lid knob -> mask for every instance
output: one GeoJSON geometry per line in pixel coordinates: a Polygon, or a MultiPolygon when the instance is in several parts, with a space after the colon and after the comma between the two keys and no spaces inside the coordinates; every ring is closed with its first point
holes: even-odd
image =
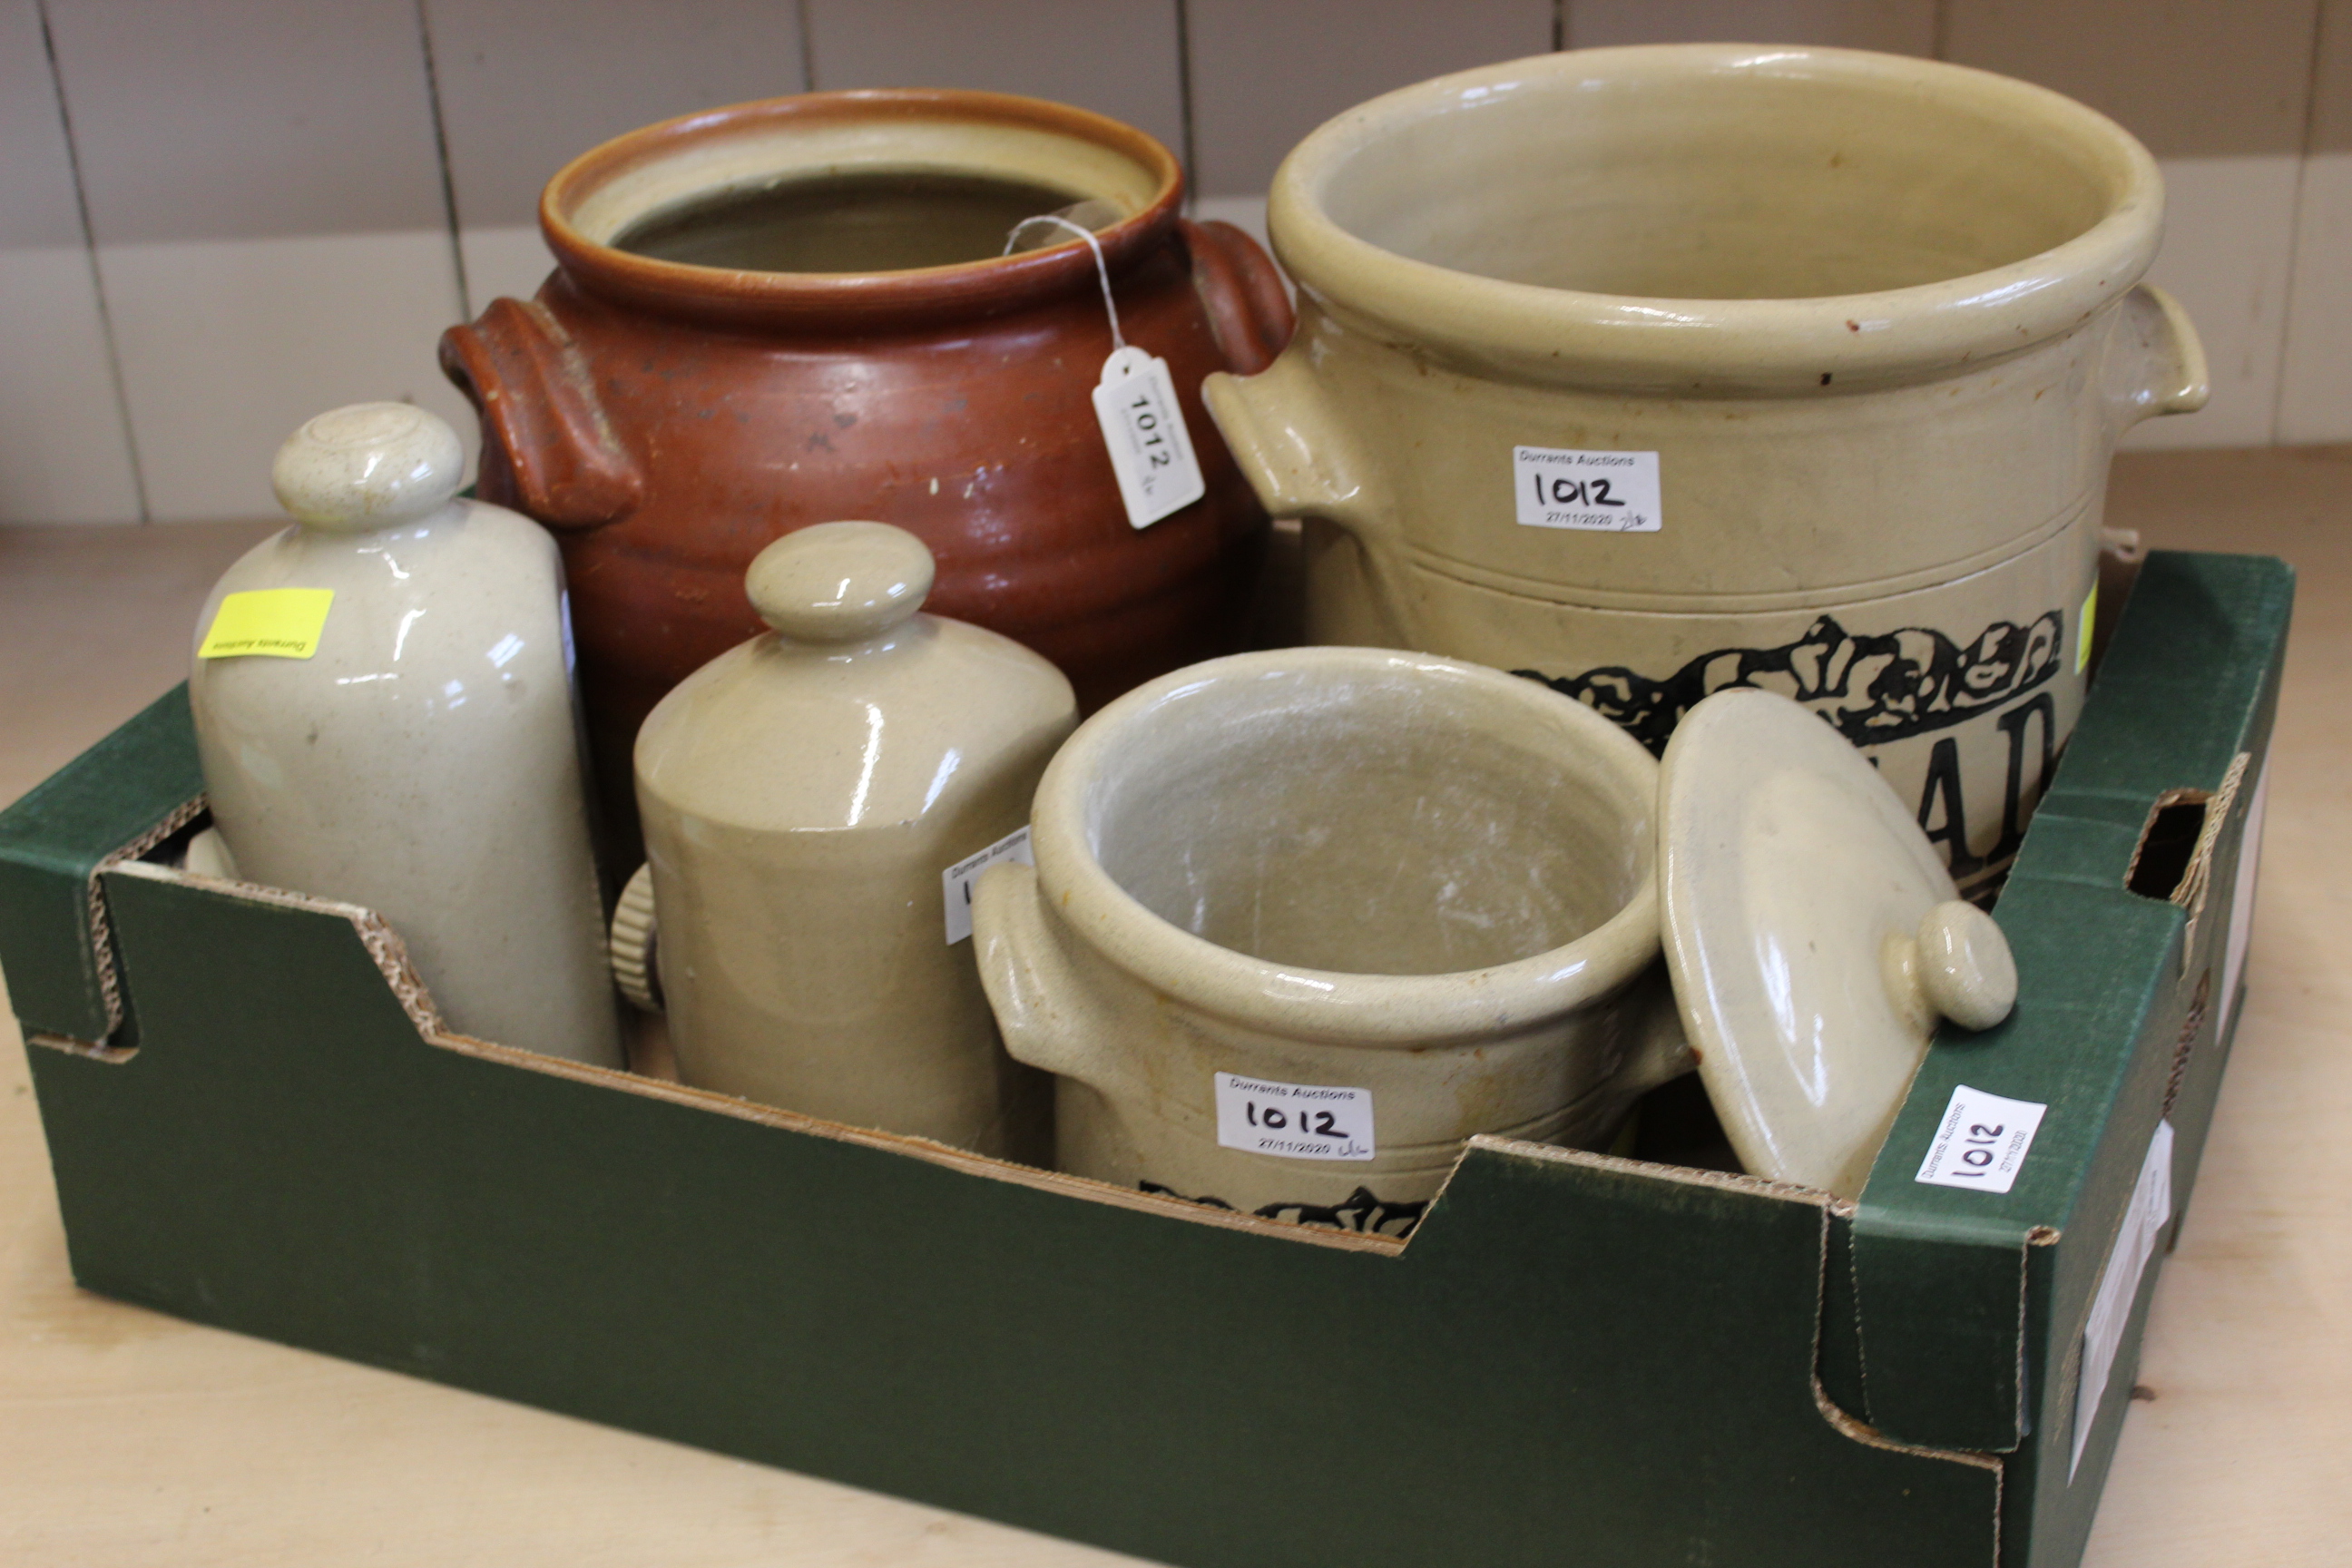
{"type": "Polygon", "coordinates": [[[275,495],[289,512],[306,524],[336,531],[368,531],[426,517],[454,499],[463,482],[464,451],[457,434],[446,421],[427,411],[404,403],[380,402],[348,405],[319,415],[303,425],[282,445],[272,466],[275,495]]]}
{"type": "Polygon", "coordinates": [[[2005,935],[1990,916],[1969,902],[1954,900],[1935,904],[1921,920],[1916,934],[1919,984],[1928,1002],[1945,1017],[1972,1031],[1991,1027],[2010,1015],[2017,996],[2017,972],[2005,935]]]}
{"type": "Polygon", "coordinates": [[[897,527],[873,521],[837,521],[804,527],[771,543],[752,561],[745,581],[752,605],[765,622],[788,639],[814,643],[852,642],[876,637],[909,617],[921,606],[934,582],[935,565],[929,549],[913,534],[897,527]]]}

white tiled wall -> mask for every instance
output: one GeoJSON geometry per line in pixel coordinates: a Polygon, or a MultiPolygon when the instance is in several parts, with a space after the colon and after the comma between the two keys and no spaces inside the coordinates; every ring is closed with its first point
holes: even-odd
{"type": "Polygon", "coordinates": [[[0,3],[0,519],[78,522],[136,519],[142,510],[123,416],[115,388],[91,258],[83,241],[75,180],[38,13],[31,0],[0,3]]]}
{"type": "Polygon", "coordinates": [[[423,8],[470,316],[499,295],[530,296],[553,265],[536,232],[538,194],[550,177],[576,154],[628,130],[703,108],[805,91],[808,82],[799,14],[793,5],[760,0],[424,0],[423,8]]]}
{"type": "Polygon", "coordinates": [[[446,230],[100,244],[99,256],[151,518],[162,522],[269,516],[277,510],[267,481],[271,458],[288,433],[320,410],[357,401],[400,398],[432,407],[467,433],[473,424],[472,411],[437,369],[437,334],[459,315],[460,304],[446,230]]]}
{"type": "Polygon", "coordinates": [[[2196,324],[2208,359],[2212,391],[2207,408],[2195,415],[2151,420],[2132,431],[2124,443],[2130,447],[2264,445],[2273,439],[2288,310],[2301,159],[2290,153],[2162,160],[2167,198],[2166,237],[2148,279],[2174,293],[2196,324]]]}
{"type": "Polygon", "coordinates": [[[2352,152],[2324,152],[2303,161],[2294,275],[2287,312],[2291,329],[2287,333],[2274,439],[2289,443],[2352,441],[2352,152]]]}
{"type": "Polygon", "coordinates": [[[1445,72],[1547,51],[1554,46],[1556,9],[1551,0],[1455,0],[1448,5],[1415,0],[1185,0],[1190,46],[1194,184],[1204,197],[1262,195],[1284,152],[1317,125],[1364,99],[1445,72]]]}
{"type": "Polygon", "coordinates": [[[148,519],[163,522],[269,514],[268,460],[284,434],[318,409],[364,397],[408,397],[472,423],[434,363],[436,335],[461,310],[416,9],[408,0],[44,0],[148,519]]]}
{"type": "Polygon", "coordinates": [[[1575,48],[1658,42],[1740,41],[1814,44],[1924,56],[1936,53],[1937,0],[1573,0],[1568,8],[1567,42],[1575,48]]]}
{"type": "Polygon", "coordinates": [[[310,411],[355,397],[408,396],[471,423],[434,363],[438,331],[499,295],[532,292],[550,265],[532,222],[537,190],[563,161],[618,131],[714,104],[807,89],[887,84],[982,87],[1066,99],[1143,126],[1188,158],[1202,212],[1263,232],[1263,191],[1283,152],[1318,121],[1361,99],[1445,70],[1557,47],[1732,37],[1932,53],[2046,81],[2119,117],[2157,150],[2171,182],[2171,233],[2155,276],[2182,296],[2205,332],[2216,390],[2207,413],[2143,428],[2149,445],[2352,439],[2352,0],[2238,0],[2229,7],[2148,6],[2128,0],[0,0],[0,522],[164,521],[268,513],[268,460],[282,434],[310,411]]]}
{"type": "Polygon", "coordinates": [[[2352,0],[2323,0],[2313,77],[2313,99],[2301,177],[2295,252],[2275,438],[2286,442],[2352,442],[2352,0]]]}
{"type": "Polygon", "coordinates": [[[1129,121],[1181,150],[1184,137],[1183,75],[1178,6],[1170,0],[805,0],[813,82],[820,89],[873,87],[963,87],[1024,94],[1064,101],[1129,121]]]}

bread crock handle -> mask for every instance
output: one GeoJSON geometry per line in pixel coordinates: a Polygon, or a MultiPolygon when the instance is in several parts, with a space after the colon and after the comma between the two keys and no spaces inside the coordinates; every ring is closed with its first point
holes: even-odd
{"type": "Polygon", "coordinates": [[[1274,261],[1246,231],[1219,219],[1198,223],[1184,220],[1180,226],[1192,259],[1193,286],[1207,312],[1213,335],[1228,368],[1241,374],[1255,374],[1268,366],[1289,342],[1295,327],[1295,315],[1288,293],[1274,261]]]}
{"type": "Polygon", "coordinates": [[[553,528],[593,528],[625,519],[643,501],[646,482],[634,459],[620,445],[596,396],[592,370],[576,342],[542,304],[502,298],[493,300],[476,322],[451,328],[441,337],[440,358],[446,375],[466,394],[480,416],[483,438],[478,489],[481,499],[517,509],[553,528]]]}
{"type": "Polygon", "coordinates": [[[1402,595],[1401,549],[1378,471],[1363,460],[1329,405],[1303,352],[1294,343],[1264,372],[1245,377],[1213,373],[1202,383],[1202,399],[1243,473],[1271,517],[1322,518],[1347,531],[1360,546],[1366,575],[1381,617],[1400,647],[1411,644],[1402,595]]]}
{"type": "Polygon", "coordinates": [[[1092,993],[1076,972],[1054,921],[1048,917],[1034,868],[1010,860],[986,870],[972,887],[973,945],[982,985],[1009,1054],[1018,1061],[1111,1094],[1118,1076],[1114,1058],[1102,1045],[1115,1034],[1111,1023],[1092,1003],[1092,993]]]}
{"type": "Polygon", "coordinates": [[[2167,290],[2141,282],[2124,296],[2108,353],[2122,358],[2108,376],[2109,396],[2116,408],[2118,430],[2152,417],[2194,412],[2205,406],[2210,393],[2207,359],[2199,334],[2184,309],[2167,290]]]}

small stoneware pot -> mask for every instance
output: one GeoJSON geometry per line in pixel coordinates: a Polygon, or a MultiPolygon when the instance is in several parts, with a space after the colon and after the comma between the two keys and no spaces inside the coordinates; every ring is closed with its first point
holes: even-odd
{"type": "Polygon", "coordinates": [[[531,302],[501,300],[443,339],[442,364],[482,414],[481,492],[557,530],[570,570],[593,747],[610,797],[625,803],[636,727],[676,682],[761,627],[741,585],[752,556],[786,531],[839,517],[873,517],[915,532],[937,558],[936,610],[1015,638],[1059,665],[1090,709],[1150,676],[1237,647],[1263,553],[1266,520],[1197,401],[1208,372],[1261,370],[1288,339],[1291,309],[1271,261],[1236,227],[1181,218],[1181,172],[1169,151],[1142,132],[1074,108],[986,92],[832,92],[720,108],[636,131],[588,152],[557,174],[543,194],[540,224],[560,266],[531,302]],[[1091,398],[1112,347],[1097,246],[1126,342],[1166,361],[1200,460],[1206,495],[1146,529],[1130,526],[1091,398]],[[1075,206],[1094,234],[1024,230],[1053,244],[1001,255],[1018,219],[1075,206]]]}
{"type": "Polygon", "coordinates": [[[1047,769],[1033,813],[1035,867],[1002,866],[982,879],[973,914],[982,976],[1013,1055],[1056,1074],[1057,1166],[1081,1175],[1274,1215],[1399,1234],[1411,1228],[1473,1133],[1585,1144],[1609,1137],[1632,1097],[1688,1065],[1659,964],[1653,832],[1656,764],[1641,747],[1594,712],[1530,682],[1456,661],[1371,649],[1307,648],[1237,656],[1175,672],[1129,693],[1086,722],[1047,769]]]}
{"type": "Polygon", "coordinates": [[[299,522],[247,552],[218,582],[200,620],[188,690],[208,801],[221,843],[191,854],[190,868],[368,906],[394,925],[447,1023],[467,1036],[614,1068],[622,1064],[619,1009],[604,963],[603,906],[571,676],[561,561],[547,531],[509,510],[458,497],[464,452],[446,421],[404,404],[379,402],[322,413],[288,438],[272,470],[276,494],[299,522]],[[225,629],[241,619],[249,640],[225,629]]]}
{"type": "Polygon", "coordinates": [[[1003,1055],[982,994],[943,874],[1020,829],[1045,763],[1076,721],[1070,684],[1048,661],[1007,638],[957,621],[918,613],[932,584],[932,560],[919,539],[886,524],[846,522],[807,528],[771,545],[751,565],[749,596],[771,627],[688,678],[654,710],[635,744],[636,784],[650,859],[625,891],[613,929],[616,972],[635,1000],[664,1006],[683,1081],[834,1121],[922,1136],[992,1154],[1042,1161],[1045,1085],[1003,1055]]]}
{"type": "Polygon", "coordinates": [[[2177,305],[2139,280],[2158,246],[2164,202],[2156,163],[2119,126],[2054,92],[1950,64],[1848,51],[1707,44],[1567,52],[1448,76],[1369,101],[1314,132],[1282,164],[1269,197],[1273,243],[1300,288],[1298,335],[1268,373],[1210,380],[1210,408],[1269,510],[1307,518],[1309,637],[1426,649],[1537,676],[1613,718],[1658,752],[1681,715],[1716,689],[1751,684],[1794,697],[1871,753],[1966,887],[2005,865],[2081,708],[2105,478],[2116,438],[2142,418],[2199,408],[2207,396],[2202,351],[2177,305]]]}

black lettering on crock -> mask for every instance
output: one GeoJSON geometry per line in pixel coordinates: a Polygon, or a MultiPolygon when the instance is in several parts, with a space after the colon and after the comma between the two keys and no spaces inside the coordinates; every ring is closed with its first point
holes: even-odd
{"type": "Polygon", "coordinates": [[[1985,859],[1997,863],[2015,856],[2022,841],[2026,816],[2048,786],[2055,758],[2055,711],[2051,694],[2043,692],[2001,714],[1995,723],[2008,740],[2002,834],[1985,859]],[[2035,717],[2039,716],[2040,763],[2028,794],[2023,773],[2026,731],[2035,717]]]}
{"type": "Polygon", "coordinates": [[[1948,737],[1934,742],[1918,810],[1918,822],[1930,844],[1944,843],[1950,874],[1956,881],[1964,880],[1984,868],[1984,861],[1971,853],[1967,839],[1967,816],[1963,797],[1957,740],[1948,737]],[[1933,821],[1939,800],[1943,809],[1943,822],[1937,826],[1933,821]]]}
{"type": "Polygon", "coordinates": [[[1769,648],[1723,648],[1698,656],[1662,680],[1620,667],[1600,668],[1571,677],[1551,677],[1533,668],[1515,671],[1596,709],[1660,756],[1681,717],[1706,697],[1729,687],[1754,687],[1779,691],[1806,706],[1858,746],[1874,746],[1950,727],[1992,710],[2050,679],[2060,669],[2065,645],[2063,612],[2053,609],[2026,626],[1997,621],[1963,646],[1934,628],[1906,628],[1883,635],[1856,637],[1825,615],[1793,643],[1769,648]]]}
{"type": "MultiPolygon", "coordinates": [[[[1410,1236],[1428,1208],[1428,1201],[1403,1203],[1382,1200],[1360,1184],[1339,1205],[1322,1205],[1296,1201],[1269,1204],[1254,1211],[1257,1216],[1401,1238],[1410,1236]]],[[[1234,1205],[1218,1197],[1187,1195],[1164,1185],[1146,1180],[1139,1182],[1139,1189],[1147,1194],[1171,1196],[1197,1205],[1232,1211],[1234,1205]]]]}

